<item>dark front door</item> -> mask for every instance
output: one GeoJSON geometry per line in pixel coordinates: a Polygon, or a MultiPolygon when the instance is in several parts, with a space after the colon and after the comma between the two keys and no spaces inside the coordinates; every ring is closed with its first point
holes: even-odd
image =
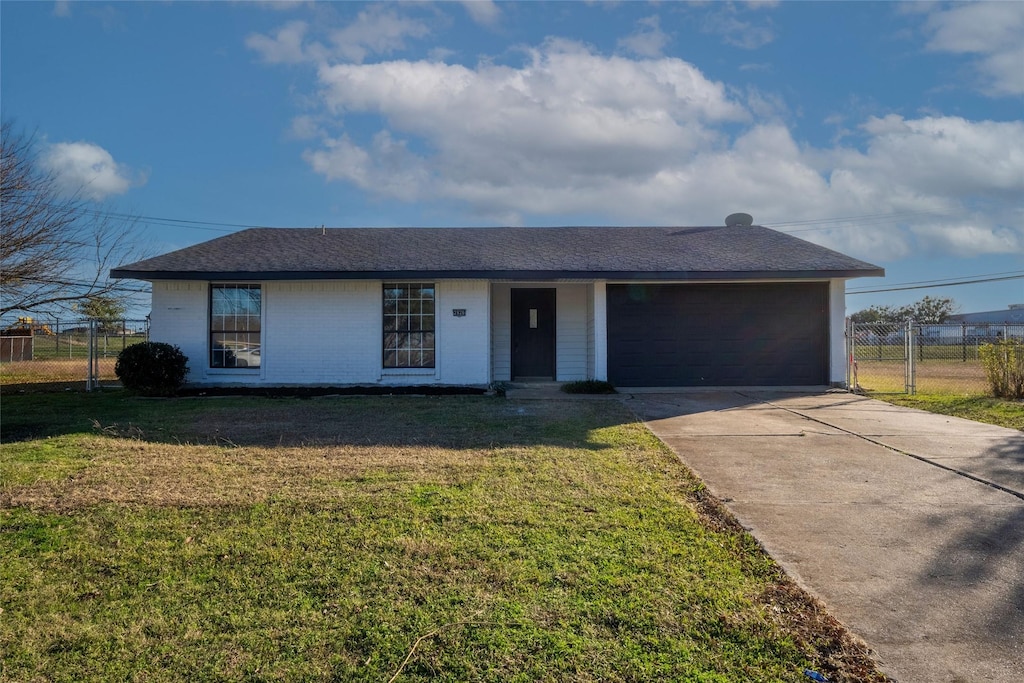
{"type": "Polygon", "coordinates": [[[553,379],[555,374],[555,289],[520,289],[512,288],[511,293],[512,325],[512,378],[538,378],[553,379]]]}

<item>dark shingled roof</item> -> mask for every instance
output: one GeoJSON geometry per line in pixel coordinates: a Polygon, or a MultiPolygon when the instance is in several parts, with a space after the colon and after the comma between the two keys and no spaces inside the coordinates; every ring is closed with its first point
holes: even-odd
{"type": "Polygon", "coordinates": [[[759,226],[725,227],[564,227],[530,228],[414,228],[250,229],[111,270],[111,276],[151,280],[239,280],[400,278],[478,278],[536,280],[562,278],[639,279],[649,280],[861,277],[885,275],[882,268],[788,235],[759,226]]]}

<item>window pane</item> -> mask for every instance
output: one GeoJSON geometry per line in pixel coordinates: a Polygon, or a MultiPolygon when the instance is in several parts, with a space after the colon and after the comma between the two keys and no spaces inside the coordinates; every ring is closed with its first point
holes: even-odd
{"type": "Polygon", "coordinates": [[[261,289],[259,285],[211,285],[210,348],[210,365],[215,368],[256,367],[261,366],[261,289]]]}
{"type": "Polygon", "coordinates": [[[434,285],[430,283],[384,283],[383,288],[384,297],[383,310],[383,367],[405,368],[416,367],[434,367],[434,328],[435,324],[434,285]]]}

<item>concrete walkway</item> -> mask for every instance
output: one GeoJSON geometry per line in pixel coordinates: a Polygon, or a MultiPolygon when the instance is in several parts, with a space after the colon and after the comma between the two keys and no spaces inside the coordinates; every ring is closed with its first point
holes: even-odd
{"type": "Polygon", "coordinates": [[[632,394],[624,399],[736,515],[792,577],[824,601],[832,613],[870,645],[883,671],[902,683],[957,681],[1024,681],[1024,433],[895,406],[846,393],[799,394],[780,392],[725,390],[632,394]]]}

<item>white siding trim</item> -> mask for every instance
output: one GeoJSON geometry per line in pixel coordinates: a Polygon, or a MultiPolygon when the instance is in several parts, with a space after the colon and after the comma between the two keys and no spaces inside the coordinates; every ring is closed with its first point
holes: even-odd
{"type": "Polygon", "coordinates": [[[596,281],[593,285],[593,300],[594,362],[593,378],[599,380],[606,381],[608,376],[607,371],[607,312],[606,281],[596,281]]]}
{"type": "Polygon", "coordinates": [[[845,279],[834,279],[829,282],[829,332],[830,364],[829,379],[832,384],[846,387],[847,379],[847,364],[845,310],[845,279]]]}

